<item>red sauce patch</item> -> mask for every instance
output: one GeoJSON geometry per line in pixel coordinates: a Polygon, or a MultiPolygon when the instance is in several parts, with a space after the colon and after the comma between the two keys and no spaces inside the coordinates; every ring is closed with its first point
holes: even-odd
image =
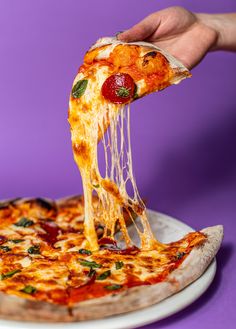
{"type": "Polygon", "coordinates": [[[80,287],[74,288],[70,288],[69,291],[70,301],[72,304],[75,303],[94,298],[102,297],[103,296],[113,292],[114,291],[109,291],[104,287],[108,284],[97,282],[92,282],[80,287]]]}

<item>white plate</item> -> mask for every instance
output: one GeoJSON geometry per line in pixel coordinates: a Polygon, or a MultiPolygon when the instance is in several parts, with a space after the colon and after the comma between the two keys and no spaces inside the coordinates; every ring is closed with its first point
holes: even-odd
{"type": "MultiPolygon", "coordinates": [[[[216,270],[216,261],[214,260],[205,272],[200,278],[177,294],[173,295],[159,303],[150,307],[138,311],[99,320],[87,321],[72,323],[65,323],[47,324],[46,326],[51,329],[100,329],[122,329],[135,328],[167,317],[181,310],[190,304],[203,294],[213,280],[216,270]]],[[[151,225],[158,239],[163,242],[169,242],[177,240],[187,233],[194,230],[193,229],[180,221],[163,214],[148,210],[148,217],[151,225]]],[[[0,329],[41,329],[45,328],[45,323],[30,323],[15,321],[0,320],[0,329]]]]}

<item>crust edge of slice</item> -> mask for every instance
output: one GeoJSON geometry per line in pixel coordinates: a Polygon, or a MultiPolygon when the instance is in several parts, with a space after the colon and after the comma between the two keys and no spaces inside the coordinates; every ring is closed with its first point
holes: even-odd
{"type": "Polygon", "coordinates": [[[208,237],[205,243],[199,247],[195,247],[181,265],[168,276],[166,281],[156,284],[148,286],[142,286],[131,288],[120,293],[86,301],[74,305],[70,313],[67,307],[40,301],[27,300],[19,297],[5,294],[0,292],[0,318],[4,319],[13,320],[33,321],[42,322],[68,322],[97,319],[118,314],[126,313],[147,307],[157,303],[174,294],[181,290],[200,277],[210,264],[220,247],[223,237],[223,226],[218,225],[200,230],[208,237]]]}

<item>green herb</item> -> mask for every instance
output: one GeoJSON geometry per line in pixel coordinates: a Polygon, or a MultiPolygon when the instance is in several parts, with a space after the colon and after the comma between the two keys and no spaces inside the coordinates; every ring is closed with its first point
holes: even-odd
{"type": "Polygon", "coordinates": [[[90,278],[96,275],[96,270],[95,270],[91,268],[90,269],[90,270],[88,274],[88,275],[90,278]]]}
{"type": "Polygon", "coordinates": [[[13,270],[8,272],[4,274],[5,273],[0,274],[0,280],[4,280],[11,277],[17,273],[21,272],[21,270],[19,269],[15,269],[17,270],[13,270]]]}
{"type": "Polygon", "coordinates": [[[40,254],[40,246],[38,245],[34,245],[36,246],[32,246],[27,250],[29,254],[40,254]]]}
{"type": "Polygon", "coordinates": [[[110,276],[111,275],[111,271],[109,270],[106,271],[99,275],[96,279],[99,280],[104,280],[110,276]]]}
{"type": "Polygon", "coordinates": [[[134,94],[133,99],[135,100],[139,98],[139,96],[137,92],[137,88],[138,90],[136,83],[135,85],[134,94]]]}
{"type": "Polygon", "coordinates": [[[74,86],[72,89],[72,96],[75,98],[80,98],[84,93],[87,87],[88,81],[89,80],[82,79],[84,80],[79,80],[74,86]]]}
{"type": "Polygon", "coordinates": [[[23,239],[14,239],[12,240],[8,240],[11,242],[16,244],[20,243],[24,241],[23,239]]]}
{"type": "Polygon", "coordinates": [[[87,255],[91,255],[93,253],[89,250],[85,249],[79,249],[78,253],[79,252],[81,254],[87,255]]]}
{"type": "Polygon", "coordinates": [[[15,226],[22,227],[28,227],[33,225],[34,223],[33,221],[28,219],[24,217],[22,217],[18,222],[14,224],[15,226]]]}
{"type": "Polygon", "coordinates": [[[81,265],[92,268],[101,268],[101,265],[95,262],[95,261],[79,260],[81,265]]]}
{"type": "Polygon", "coordinates": [[[101,186],[98,184],[93,184],[94,189],[95,188],[99,188],[101,186]]]}
{"type": "Polygon", "coordinates": [[[121,261],[117,261],[116,263],[115,261],[115,266],[116,270],[117,270],[121,269],[124,265],[125,264],[121,261]]]}
{"type": "Polygon", "coordinates": [[[0,246],[0,249],[6,252],[10,251],[12,249],[7,246],[0,246]]]}
{"type": "Polygon", "coordinates": [[[122,288],[122,285],[116,284],[111,284],[113,285],[108,285],[104,287],[105,289],[110,290],[117,290],[122,288]]]}
{"type": "Polygon", "coordinates": [[[38,290],[36,288],[30,285],[25,286],[23,289],[20,290],[20,291],[25,293],[28,294],[33,294],[38,290]]]}
{"type": "Polygon", "coordinates": [[[177,260],[178,260],[182,259],[185,254],[184,252],[177,252],[176,256],[177,260]]]}
{"type": "Polygon", "coordinates": [[[124,98],[125,98],[129,97],[130,93],[130,90],[124,87],[120,87],[116,92],[117,96],[124,98]]]}

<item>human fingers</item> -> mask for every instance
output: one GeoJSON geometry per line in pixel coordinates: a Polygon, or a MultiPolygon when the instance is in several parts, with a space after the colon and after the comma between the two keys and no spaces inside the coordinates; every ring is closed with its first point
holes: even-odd
{"type": "Polygon", "coordinates": [[[128,42],[139,41],[144,40],[154,33],[160,24],[161,20],[160,21],[160,17],[157,12],[148,16],[141,21],[137,24],[130,28],[130,29],[118,34],[117,39],[124,42],[128,42]]]}

